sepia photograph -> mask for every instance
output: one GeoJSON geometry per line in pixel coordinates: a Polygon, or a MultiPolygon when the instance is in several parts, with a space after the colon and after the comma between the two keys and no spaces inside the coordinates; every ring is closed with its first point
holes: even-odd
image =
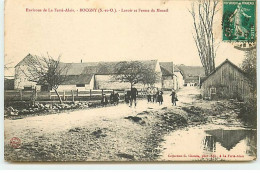
{"type": "Polygon", "coordinates": [[[11,163],[15,162],[85,162],[145,163],[202,162],[228,162],[255,161],[257,157],[257,43],[256,0],[120,0],[5,0],[4,15],[4,128],[4,160],[11,163]]]}

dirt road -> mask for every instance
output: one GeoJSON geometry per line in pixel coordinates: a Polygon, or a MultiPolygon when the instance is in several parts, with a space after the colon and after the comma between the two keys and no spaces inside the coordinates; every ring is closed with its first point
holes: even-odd
{"type": "Polygon", "coordinates": [[[190,109],[186,108],[198,102],[203,109],[211,109],[210,105],[198,100],[199,89],[194,87],[186,87],[178,91],[178,100],[177,107],[171,105],[170,93],[164,92],[164,105],[149,103],[145,100],[139,100],[136,107],[129,108],[127,104],[121,104],[117,106],[98,108],[65,113],[31,117],[15,120],[5,119],[5,159],[11,161],[152,161],[156,160],[162,152],[160,148],[164,141],[163,137],[170,132],[187,126],[189,122],[195,120],[196,123],[205,122],[206,118],[201,114],[195,114],[189,115],[190,109]],[[20,147],[15,148],[10,145],[10,139],[14,137],[20,138],[21,142],[20,147]]]}

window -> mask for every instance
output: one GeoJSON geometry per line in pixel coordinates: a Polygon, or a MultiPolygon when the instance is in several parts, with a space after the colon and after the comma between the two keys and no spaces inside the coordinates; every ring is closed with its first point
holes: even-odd
{"type": "Polygon", "coordinates": [[[85,84],[76,84],[76,87],[85,87],[85,84]]]}

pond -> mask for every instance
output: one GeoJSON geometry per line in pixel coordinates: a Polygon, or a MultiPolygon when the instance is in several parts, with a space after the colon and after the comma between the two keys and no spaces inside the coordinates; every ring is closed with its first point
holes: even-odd
{"type": "Polygon", "coordinates": [[[160,156],[159,160],[166,161],[237,161],[252,160],[256,158],[256,130],[247,129],[243,128],[234,128],[218,125],[199,125],[175,131],[165,137],[165,141],[161,145],[162,152],[160,156]]]}

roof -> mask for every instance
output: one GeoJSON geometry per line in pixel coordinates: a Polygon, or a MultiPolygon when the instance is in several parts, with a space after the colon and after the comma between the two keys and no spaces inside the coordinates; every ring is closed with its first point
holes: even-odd
{"type": "MultiPolygon", "coordinates": [[[[121,61],[117,61],[113,62],[97,62],[79,63],[61,63],[62,66],[66,65],[70,67],[69,68],[67,74],[68,75],[72,75],[89,74],[104,75],[108,75],[115,74],[116,72],[116,66],[119,62],[123,62],[121,61]]],[[[145,65],[151,68],[151,69],[155,69],[156,68],[157,60],[148,60],[146,61],[139,61],[141,62],[145,65]]]]}
{"type": "Polygon", "coordinates": [[[78,75],[88,72],[87,74],[91,74],[95,73],[96,69],[96,67],[98,63],[93,63],[89,62],[91,63],[60,63],[61,68],[65,67],[63,66],[68,66],[68,70],[66,74],[67,75],[78,75]]]}
{"type": "Polygon", "coordinates": [[[68,85],[83,84],[89,84],[93,76],[93,75],[86,74],[82,74],[80,75],[70,75],[66,76],[66,77],[65,81],[61,84],[64,85],[68,85]]]}
{"type": "Polygon", "coordinates": [[[174,68],[174,74],[176,72],[180,72],[182,76],[184,76],[182,71],[175,65],[174,68]]]}
{"type": "Polygon", "coordinates": [[[173,62],[160,62],[159,64],[161,69],[162,75],[165,76],[172,76],[173,74],[173,62]]]}
{"type": "Polygon", "coordinates": [[[185,79],[189,77],[195,76],[199,76],[201,77],[205,76],[205,72],[203,67],[201,66],[193,66],[177,65],[179,66],[175,66],[176,69],[176,67],[181,71],[182,71],[184,78],[185,79]]]}
{"type": "Polygon", "coordinates": [[[238,71],[244,75],[245,75],[245,72],[238,67],[230,61],[227,59],[225,61],[221,63],[218,67],[216,67],[214,71],[209,74],[208,76],[203,79],[202,83],[205,81],[212,75],[221,68],[224,64],[228,63],[229,64],[234,68],[238,70],[238,71]]]}
{"type": "Polygon", "coordinates": [[[23,65],[21,64],[25,63],[32,58],[34,58],[32,57],[34,56],[29,53],[26,57],[21,60],[15,67],[16,68],[18,66],[23,65]]]}

